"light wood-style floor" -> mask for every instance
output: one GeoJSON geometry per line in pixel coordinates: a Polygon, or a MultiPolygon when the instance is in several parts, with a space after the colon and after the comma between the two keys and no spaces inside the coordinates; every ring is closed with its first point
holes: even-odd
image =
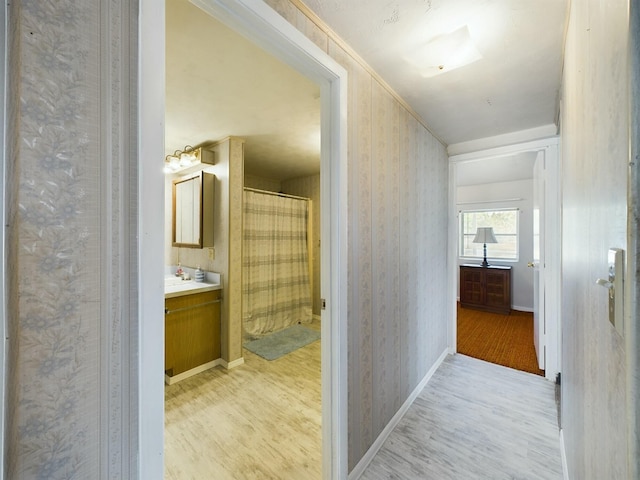
{"type": "MultiPolygon", "coordinates": [[[[248,351],[244,351],[245,364],[229,371],[218,367],[169,386],[165,386],[165,479],[177,480],[276,479],[321,479],[321,381],[320,340],[276,360],[268,361],[248,351]]],[[[312,324],[312,328],[319,328],[319,324],[312,324]]]]}
{"type": "MultiPolygon", "coordinates": [[[[165,479],[179,480],[200,479],[292,479],[321,479],[320,342],[316,342],[271,363],[245,350],[245,365],[229,371],[217,368],[165,388],[165,479]]],[[[448,480],[561,479],[562,473],[553,384],[543,378],[461,355],[454,355],[445,360],[360,478],[367,480],[394,479],[448,480]]]]}
{"type": "Polygon", "coordinates": [[[503,480],[550,480],[563,478],[559,438],[554,399],[554,385],[540,376],[511,369],[461,355],[454,355],[446,359],[385,442],[362,476],[363,480],[397,479],[450,480],[503,480]]]}

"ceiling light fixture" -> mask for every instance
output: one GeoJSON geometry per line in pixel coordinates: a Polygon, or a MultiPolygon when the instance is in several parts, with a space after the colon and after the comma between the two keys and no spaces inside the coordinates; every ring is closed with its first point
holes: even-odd
{"type": "Polygon", "coordinates": [[[432,77],[472,63],[482,58],[471,38],[468,27],[465,25],[450,33],[436,36],[429,41],[412,54],[406,56],[405,59],[419,69],[424,77],[432,77]]]}
{"type": "Polygon", "coordinates": [[[212,165],[214,162],[214,155],[213,151],[203,149],[202,147],[195,148],[188,145],[182,150],[177,150],[172,154],[166,156],[165,159],[164,172],[172,174],[182,172],[187,173],[204,167],[202,165],[212,165]]]}

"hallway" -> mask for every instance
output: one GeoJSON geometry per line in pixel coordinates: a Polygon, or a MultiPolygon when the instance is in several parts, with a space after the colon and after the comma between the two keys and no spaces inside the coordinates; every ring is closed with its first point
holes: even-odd
{"type": "Polygon", "coordinates": [[[554,399],[554,385],[541,377],[492,364],[461,355],[447,357],[388,438],[360,478],[368,480],[379,480],[392,478],[454,480],[563,479],[559,436],[554,399]]]}

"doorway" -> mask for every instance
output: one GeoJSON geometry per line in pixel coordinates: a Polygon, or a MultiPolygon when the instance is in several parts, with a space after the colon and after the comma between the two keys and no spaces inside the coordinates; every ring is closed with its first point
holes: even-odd
{"type": "MultiPolygon", "coordinates": [[[[559,323],[560,305],[560,212],[558,138],[553,138],[451,156],[450,161],[450,239],[449,256],[452,266],[450,281],[452,312],[450,327],[450,343],[452,351],[457,351],[458,330],[459,265],[467,262],[481,264],[482,258],[466,258],[460,252],[460,242],[463,234],[469,234],[460,223],[461,216],[483,215],[513,211],[520,220],[514,232],[521,244],[527,244],[526,252],[518,248],[509,259],[509,253],[502,252],[506,260],[489,262],[509,267],[511,277],[509,307],[540,316],[540,336],[537,347],[544,361],[545,377],[554,381],[560,365],[559,323]],[[542,221],[544,238],[540,238],[546,256],[538,273],[542,277],[539,285],[545,286],[541,292],[533,285],[534,276],[528,264],[533,262],[534,231],[533,168],[537,158],[543,159],[545,165],[543,191],[546,208],[542,221]],[[517,164],[523,170],[529,169],[528,179],[506,181],[508,175],[517,175],[517,164]],[[541,301],[544,308],[540,308],[536,313],[535,306],[541,301]],[[519,193],[527,189],[531,192],[527,196],[519,193]]],[[[509,243],[507,231],[500,231],[501,237],[498,242],[509,243]]]]}
{"type": "MultiPolygon", "coordinates": [[[[319,84],[321,88],[321,160],[322,250],[321,268],[323,272],[321,289],[326,308],[322,313],[322,367],[323,478],[342,478],[346,476],[346,204],[346,101],[346,71],[265,4],[246,5],[234,0],[192,2],[319,84]]],[[[140,421],[140,456],[141,478],[159,478],[162,474],[162,405],[158,405],[158,398],[163,399],[154,371],[162,361],[162,355],[150,331],[162,334],[152,323],[157,307],[152,306],[154,301],[160,302],[160,292],[156,286],[141,290],[141,327],[140,350],[141,375],[140,386],[140,421]]],[[[158,33],[165,20],[154,2],[143,0],[141,7],[141,83],[147,85],[144,80],[163,76],[162,63],[151,61],[157,52],[158,39],[164,45],[164,36],[158,33]]],[[[159,118],[156,98],[150,88],[141,90],[141,153],[142,168],[152,171],[156,156],[147,153],[157,151],[157,142],[162,145],[162,133],[156,122],[143,122],[146,117],[159,118]]],[[[153,205],[158,195],[158,190],[141,188],[141,224],[160,235],[163,228],[146,205],[153,205]]],[[[151,240],[141,239],[141,271],[157,271],[157,256],[152,258],[151,252],[158,253],[156,248],[145,249],[151,240]]]]}

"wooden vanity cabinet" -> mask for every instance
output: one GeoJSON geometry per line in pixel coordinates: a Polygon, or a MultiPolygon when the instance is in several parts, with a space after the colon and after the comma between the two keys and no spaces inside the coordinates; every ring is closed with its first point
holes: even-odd
{"type": "Polygon", "coordinates": [[[460,265],[460,305],[465,308],[470,308],[498,313],[509,314],[511,310],[511,267],[503,266],[493,266],[483,267],[480,265],[460,265]]]}
{"type": "Polygon", "coordinates": [[[214,361],[220,358],[221,354],[220,318],[221,314],[221,289],[199,293],[189,294],[165,299],[165,375],[171,377],[214,361]]]}

